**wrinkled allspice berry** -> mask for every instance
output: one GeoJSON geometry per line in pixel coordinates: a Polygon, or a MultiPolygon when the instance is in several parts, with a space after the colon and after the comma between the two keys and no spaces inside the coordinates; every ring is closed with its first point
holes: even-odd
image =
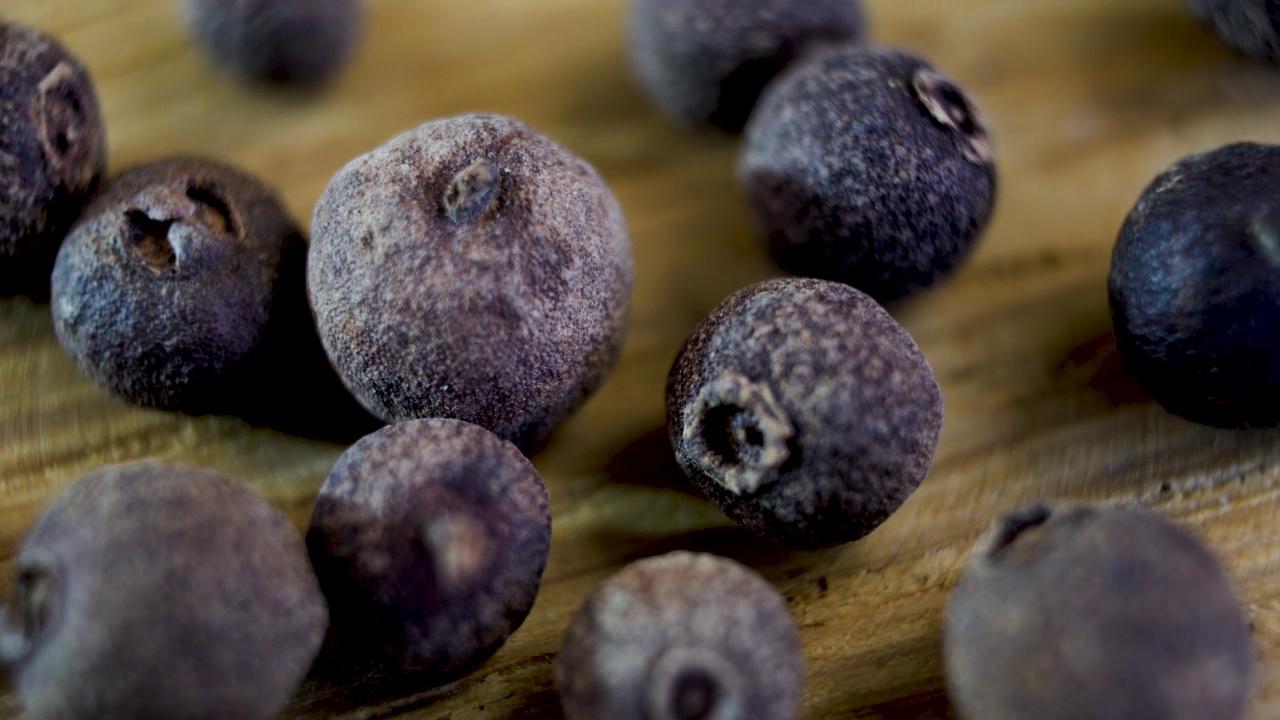
{"type": "Polygon", "coordinates": [[[326,627],[326,607],[297,528],[265,498],[223,474],[186,465],[150,461],[103,467],[82,477],[52,503],[29,534],[18,556],[16,584],[0,618],[0,652],[19,700],[31,718],[195,718],[247,720],[271,718],[281,711],[301,683],[321,645],[326,627]]]}
{"type": "Polygon", "coordinates": [[[1246,619],[1228,581],[1210,551],[1191,533],[1149,512],[1108,507],[1033,505],[1000,518],[973,552],[963,576],[949,597],[945,623],[944,653],[946,686],[954,706],[964,720],[1135,720],[1240,720],[1248,697],[1253,656],[1246,619]]]}
{"type": "Polygon", "coordinates": [[[84,66],[54,40],[22,25],[0,21],[0,264],[0,292],[30,292],[43,296],[48,290],[48,275],[57,246],[71,226],[106,167],[106,136],[93,84],[84,66]]]}
{"type": "Polygon", "coordinates": [[[568,720],[786,720],[796,715],[802,694],[803,660],[799,636],[785,601],[769,583],[742,564],[713,555],[678,551],[632,563],[596,588],[573,616],[555,663],[555,678],[568,720]]]}
{"type": "Polygon", "coordinates": [[[788,0],[633,0],[630,19],[630,49],[632,66],[641,86],[656,106],[675,121],[691,124],[708,123],[733,133],[742,130],[764,87],[800,54],[819,44],[857,40],[864,30],[864,17],[861,0],[810,0],[795,2],[788,0]]]}
{"type": "Polygon", "coordinates": [[[331,361],[353,395],[375,415],[389,422],[422,417],[452,417],[481,425],[522,446],[544,435],[581,403],[600,384],[617,357],[625,330],[632,279],[631,247],[621,209],[602,179],[589,164],[515,120],[493,115],[470,115],[426,123],[345,166],[332,180],[316,207],[308,265],[308,287],[320,335],[331,361]]]}
{"type": "Polygon", "coordinates": [[[365,0],[181,0],[189,32],[201,48],[220,66],[247,80],[317,87],[331,80],[347,63],[360,38],[365,16],[365,0]]]}
{"type": "Polygon", "coordinates": [[[514,445],[475,425],[451,419],[413,420],[386,427],[358,441],[342,455],[319,494],[307,536],[312,561],[330,605],[333,635],[343,653],[394,669],[441,676],[470,668],[495,652],[523,622],[535,600],[550,549],[551,527],[548,492],[536,470],[514,445]]]}
{"type": "Polygon", "coordinates": [[[991,217],[996,192],[996,173],[987,125],[976,103],[960,86],[917,55],[881,47],[845,47],[815,53],[792,66],[767,88],[745,132],[738,177],[753,211],[758,231],[778,263],[791,273],[846,282],[885,303],[928,287],[952,271],[968,253],[991,217]]]}
{"type": "Polygon", "coordinates": [[[1253,57],[1280,63],[1280,7],[1275,0],[1187,0],[1188,9],[1195,18],[1213,30],[1223,42],[1253,57]]]}
{"type": "Polygon", "coordinates": [[[858,539],[878,526],[907,499],[930,469],[942,422],[942,399],[934,374],[909,333],[869,296],[841,283],[805,278],[767,280],[731,295],[694,330],[673,364],[667,386],[668,429],[678,462],[695,484],[728,515],[765,539],[801,547],[827,546],[858,539]]]}
{"type": "Polygon", "coordinates": [[[1168,410],[1196,422],[1223,427],[1271,427],[1280,424],[1280,176],[1273,174],[1280,163],[1280,146],[1240,142],[1182,159],[1152,181],[1126,218],[1113,253],[1109,281],[1110,308],[1118,345],[1128,371],[1168,410]]]}
{"type": "Polygon", "coordinates": [[[51,305],[57,337],[82,371],[99,385],[136,404],[192,412],[222,410],[235,396],[260,390],[245,378],[265,337],[277,303],[277,288],[285,258],[303,256],[293,249],[304,241],[272,191],[255,178],[221,162],[200,158],[174,158],[142,165],[111,179],[93,199],[60,249],[52,278],[51,305]]]}

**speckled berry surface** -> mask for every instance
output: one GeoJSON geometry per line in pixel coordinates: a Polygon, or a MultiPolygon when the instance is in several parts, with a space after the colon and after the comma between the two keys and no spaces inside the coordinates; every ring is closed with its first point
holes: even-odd
{"type": "Polygon", "coordinates": [[[94,87],[85,67],[55,40],[25,26],[0,20],[0,263],[0,292],[22,291],[42,295],[47,293],[48,274],[57,245],[71,226],[90,192],[96,187],[106,167],[107,140],[94,87]]]}
{"type": "Polygon", "coordinates": [[[917,55],[891,48],[852,46],[819,52],[790,67],[766,90],[745,132],[738,174],[761,237],[778,263],[791,273],[846,282],[884,302],[930,287],[952,271],[967,255],[989,221],[995,200],[996,173],[987,125],[975,101],[960,86],[917,55]]]}
{"type": "Polygon", "coordinates": [[[934,374],[911,336],[872,298],[841,283],[792,277],[762,282],[731,295],[694,330],[674,362],[667,385],[668,431],[680,465],[696,485],[729,515],[763,538],[802,547],[827,546],[858,539],[878,526],[914,491],[930,468],[942,421],[942,399],[934,374]]]}
{"type": "Polygon", "coordinates": [[[785,601],[771,585],[753,571],[734,561],[708,554],[679,551],[631,563],[594,590],[574,614],[555,662],[555,677],[568,720],[785,720],[796,716],[801,696],[804,672],[799,635],[785,601]]]}
{"type": "Polygon", "coordinates": [[[136,404],[192,412],[221,410],[247,392],[261,392],[246,379],[272,318],[283,261],[296,254],[302,237],[269,188],[236,168],[206,158],[184,157],[157,161],[131,169],[109,181],[93,199],[60,249],[52,277],[51,308],[58,339],[80,368],[95,383],[136,404]]]}
{"type": "Polygon", "coordinates": [[[629,47],[632,67],[638,82],[655,106],[675,121],[688,124],[708,123],[734,133],[741,130],[765,85],[800,54],[822,44],[857,40],[865,25],[861,0],[810,0],[803,2],[773,0],[632,0],[629,21],[629,47]]]}
{"type": "Polygon", "coordinates": [[[1108,285],[1112,318],[1126,369],[1168,410],[1198,422],[1225,427],[1268,427],[1280,424],[1280,174],[1280,146],[1241,142],[1182,159],[1151,182],[1125,220],[1114,249],[1108,285]]]}
{"type": "Polygon", "coordinates": [[[496,115],[471,115],[425,123],[350,163],[334,177],[316,206],[308,265],[308,290],[325,350],[349,389],[372,413],[389,422],[422,417],[452,417],[481,425],[522,446],[549,432],[599,385],[619,354],[628,313],[632,280],[631,246],[621,209],[602,179],[588,163],[517,121],[496,115]]]}
{"type": "Polygon", "coordinates": [[[1212,553],[1193,534],[1149,512],[1111,507],[1033,505],[999,519],[975,549],[963,575],[948,599],[944,632],[946,685],[953,705],[964,720],[1050,720],[1159,718],[1163,720],[1239,720],[1245,716],[1254,654],[1242,608],[1212,553]]]}
{"type": "Polygon", "coordinates": [[[0,652],[9,664],[10,682],[31,718],[200,718],[235,720],[267,719],[280,712],[303,679],[321,645],[326,625],[326,606],[296,527],[267,500],[230,477],[194,466],[150,461],[103,467],[82,477],[51,504],[27,537],[17,559],[17,579],[0,623],[0,652]]]}
{"type": "Polygon", "coordinates": [[[494,653],[523,622],[535,600],[550,549],[551,521],[547,490],[536,470],[516,447],[480,427],[452,419],[413,420],[386,427],[360,440],[343,454],[319,494],[306,538],[313,563],[331,607],[333,634],[342,652],[371,658],[393,669],[441,675],[469,668],[494,653]]]}
{"type": "Polygon", "coordinates": [[[330,81],[346,65],[357,46],[363,30],[366,0],[182,0],[182,10],[189,33],[199,46],[221,67],[246,80],[315,87],[330,81]]]}
{"type": "Polygon", "coordinates": [[[1188,9],[1195,18],[1213,30],[1223,42],[1254,57],[1275,62],[1280,61],[1280,3],[1275,0],[1187,0],[1188,9]]]}

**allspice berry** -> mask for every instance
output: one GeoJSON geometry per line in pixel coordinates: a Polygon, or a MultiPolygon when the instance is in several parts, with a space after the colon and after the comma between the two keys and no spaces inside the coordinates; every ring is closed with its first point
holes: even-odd
{"type": "Polygon", "coordinates": [[[996,172],[987,124],[975,101],[962,87],[917,55],[889,48],[852,46],[815,53],[787,69],[765,92],[745,132],[738,177],[753,211],[758,231],[781,267],[795,274],[846,282],[885,303],[931,286],[953,270],[969,252],[990,219],[995,199],[996,172]]]}
{"type": "Polygon", "coordinates": [[[308,265],[308,287],[321,339],[335,368],[353,395],[375,415],[388,422],[427,417],[451,417],[484,426],[505,439],[524,446],[547,433],[598,387],[618,356],[626,324],[632,280],[631,247],[621,209],[602,179],[586,162],[515,120],[493,115],[470,115],[426,123],[345,166],[333,179],[316,206],[308,265]]]}
{"type": "Polygon", "coordinates": [[[694,330],[673,364],[667,386],[668,429],[678,462],[695,485],[731,517],[763,538],[800,547],[820,547],[856,540],[877,527],[908,498],[930,469],[942,422],[942,399],[934,374],[910,334],[870,297],[846,285],[817,279],[791,278],[766,281],[732,294],[694,330]]]}
{"type": "Polygon", "coordinates": [[[1280,62],[1280,17],[1274,0],[1187,0],[1188,9],[1196,19],[1213,30],[1224,43],[1258,59],[1280,62]]]}
{"type": "Polygon", "coordinates": [[[785,601],[767,581],[739,563],[712,555],[680,551],[634,562],[596,588],[573,616],[554,666],[555,678],[568,720],[785,720],[795,717],[802,694],[803,660],[798,633],[785,601]]]}
{"type": "Polygon", "coordinates": [[[200,47],[220,66],[246,80],[314,87],[328,82],[346,65],[360,38],[365,17],[365,0],[182,0],[182,8],[189,31],[200,47]]]}
{"type": "Polygon", "coordinates": [[[102,387],[138,405],[194,412],[222,410],[238,396],[260,390],[247,378],[277,305],[277,287],[284,262],[304,240],[272,191],[252,176],[214,160],[189,157],[163,160],[137,167],[110,180],[92,201],[60,249],[53,274],[51,305],[57,338],[84,373],[102,387]]]}
{"type": "Polygon", "coordinates": [[[48,276],[56,249],[105,171],[107,142],[94,86],[85,67],[56,41],[32,29],[0,20],[0,159],[0,247],[0,292],[27,292],[44,296],[48,291],[48,276]]]}
{"type": "Polygon", "coordinates": [[[653,103],[673,120],[688,124],[710,124],[733,133],[742,130],[763,88],[801,53],[823,43],[855,41],[862,35],[865,23],[861,0],[807,0],[803,3],[784,0],[632,0],[629,32],[631,61],[638,81],[653,103]]]}
{"type": "Polygon", "coordinates": [[[342,455],[318,496],[307,538],[312,561],[330,604],[333,636],[344,654],[371,660],[390,669],[442,676],[469,668],[491,655],[523,622],[534,602],[550,550],[551,522],[547,490],[532,464],[512,445],[480,427],[452,419],[430,419],[392,424],[358,441],[342,455]]]}
{"type": "Polygon", "coordinates": [[[1280,180],[1272,172],[1280,161],[1280,146],[1239,142],[1182,159],[1152,181],[1125,220],[1113,253],[1108,286],[1111,312],[1118,346],[1128,371],[1168,410],[1196,422],[1223,427],[1272,427],[1280,424],[1280,180]]]}
{"type": "Polygon", "coordinates": [[[207,718],[211,720],[265,720],[280,712],[303,680],[324,638],[327,610],[298,531],[284,515],[259,494],[220,473],[191,466],[153,461],[103,467],[74,482],[45,512],[27,538],[17,558],[17,577],[11,598],[0,615],[0,655],[8,665],[11,684],[28,715],[36,720],[78,718],[207,718]]]}
{"type": "Polygon", "coordinates": [[[1000,518],[975,549],[960,581],[950,595],[946,613],[944,651],[946,685],[955,709],[964,720],[1134,720],[1241,720],[1249,693],[1253,656],[1246,619],[1228,581],[1211,552],[1189,532],[1149,512],[1108,507],[1032,505],[1000,518]]]}

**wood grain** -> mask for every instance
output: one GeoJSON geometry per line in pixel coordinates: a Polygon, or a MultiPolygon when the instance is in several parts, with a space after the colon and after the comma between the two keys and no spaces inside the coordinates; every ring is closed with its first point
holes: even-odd
{"type": "MultiPolygon", "coordinates": [[[[969,264],[938,291],[891,308],[921,344],[942,382],[947,415],[934,471],[901,511],[865,540],[829,551],[793,552],[757,543],[684,486],[663,435],[663,387],[670,362],[689,329],[729,292],[776,273],[752,237],[734,179],[735,139],[673,128],[646,106],[628,76],[623,39],[624,0],[373,0],[365,41],[352,67],[330,91],[313,98],[246,88],[211,71],[185,38],[174,3],[162,0],[4,0],[0,13],[53,33],[86,62],[98,83],[109,130],[113,171],[174,152],[199,152],[227,159],[270,180],[303,223],[331,175],[350,159],[426,119],[480,109],[515,115],[591,160],[610,182],[627,212],[636,252],[637,281],[630,334],[620,363],[604,388],[533,457],[553,494],[555,534],[544,590],[529,620],[494,658],[468,677],[440,689],[404,687],[362,674],[318,673],[297,696],[289,717],[560,718],[550,665],[569,615],[593,585],[630,560],[676,548],[709,549],[756,567],[785,593],[801,626],[809,666],[803,718],[945,718],[950,712],[941,684],[938,635],[946,597],[976,536],[1001,512],[1039,498],[1139,503],[1188,524],[1221,554],[1246,603],[1260,660],[1252,719],[1280,718],[1280,436],[1273,432],[1227,432],[1197,426],[1164,413],[1125,373],[1116,353],[1106,306],[1105,281],[1112,243],[1125,214],[1149,179],[1179,157],[1240,139],[1280,142],[1280,72],[1235,56],[1187,18],[1179,0],[926,0],[869,2],[874,41],[920,50],[973,91],[992,122],[1002,187],[995,220],[969,264]]],[[[183,459],[232,472],[262,490],[303,526],[315,493],[342,447],[218,417],[189,417],[127,407],[82,379],[53,336],[47,307],[21,298],[0,302],[0,549],[9,559],[45,503],[74,477],[102,463],[151,456],[183,459]]],[[[17,717],[16,704],[6,697],[0,717],[17,717]]]]}

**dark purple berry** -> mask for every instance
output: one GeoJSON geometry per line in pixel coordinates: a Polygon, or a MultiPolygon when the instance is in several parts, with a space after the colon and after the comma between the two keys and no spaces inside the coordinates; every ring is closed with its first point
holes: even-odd
{"type": "Polygon", "coordinates": [[[345,65],[356,46],[361,33],[365,14],[364,0],[182,0],[183,13],[190,32],[199,45],[221,66],[247,80],[315,86],[328,82],[345,65]]]}
{"type": "Polygon", "coordinates": [[[1224,427],[1274,426],[1280,423],[1280,173],[1280,146],[1240,143],[1183,159],[1155,179],[1143,193],[1122,227],[1112,258],[1109,285],[1111,311],[1119,348],[1129,372],[1168,410],[1197,422],[1224,427]]]}
{"type": "Polygon", "coordinates": [[[667,386],[668,429],[678,462],[696,485],[731,517],[765,539],[803,547],[827,546],[858,539],[882,523],[916,488],[930,468],[942,421],[942,398],[932,371],[910,335],[870,297],[845,285],[822,280],[793,278],[767,281],[734,293],[696,328],[675,361],[667,386]]]}
{"type": "Polygon", "coordinates": [[[675,121],[691,124],[709,123],[731,132],[740,132],[764,87],[800,53],[824,43],[858,40],[864,29],[862,0],[808,0],[801,2],[778,0],[633,0],[630,21],[630,45],[632,64],[638,80],[655,105],[675,121]]]}
{"type": "Polygon", "coordinates": [[[1280,3],[1275,0],[1188,0],[1187,5],[1193,16],[1202,23],[1214,30],[1223,42],[1244,52],[1253,57],[1276,62],[1280,61],[1280,3]]]}
{"type": "Polygon", "coordinates": [[[413,420],[384,428],[360,440],[343,454],[318,496],[307,539],[313,563],[330,604],[334,636],[344,652],[380,661],[396,668],[441,675],[468,668],[491,655],[521,625],[534,603],[550,548],[551,522],[547,490],[535,469],[514,446],[478,426],[450,419],[413,420]]]}
{"type": "Polygon", "coordinates": [[[49,507],[26,539],[17,561],[17,577],[11,599],[0,616],[0,654],[10,666],[10,679],[19,699],[31,718],[198,718],[240,720],[275,717],[300,685],[321,645],[326,625],[326,606],[297,530],[281,512],[252,490],[219,473],[181,464],[141,462],[102,468],[81,478],[49,507]]]}
{"type": "Polygon", "coordinates": [[[594,590],[573,617],[555,663],[555,677],[568,720],[787,720],[796,716],[803,688],[803,659],[797,629],[784,600],[768,582],[739,563],[712,555],[679,551],[632,563],[594,590]]]}
{"type": "Polygon", "coordinates": [[[959,717],[968,720],[1135,720],[1241,720],[1248,700],[1253,655],[1246,620],[1229,583],[1209,549],[1187,531],[1148,512],[1115,508],[1032,505],[1000,519],[979,543],[948,603],[945,625],[945,673],[948,692],[959,717]]]}
{"type": "Polygon", "coordinates": [[[93,84],[84,66],[54,40],[24,26],[0,21],[0,264],[0,290],[44,295],[48,290],[48,273],[58,246],[106,168],[106,136],[93,84]]]}
{"type": "Polygon", "coordinates": [[[308,268],[308,286],[320,334],[331,360],[350,390],[372,413],[389,422],[422,417],[452,417],[481,425],[522,446],[549,432],[599,385],[619,353],[627,317],[632,277],[631,247],[620,207],[598,174],[585,162],[517,121],[494,115],[471,115],[424,124],[347,165],[331,182],[316,207],[308,268]]]}
{"type": "Polygon", "coordinates": [[[175,158],[140,166],[110,180],[90,204],[62,246],[53,272],[51,305],[58,339],[88,377],[112,392],[140,405],[197,412],[223,407],[228,396],[258,390],[246,387],[245,375],[265,337],[277,300],[276,289],[284,261],[303,240],[273,193],[258,180],[222,163],[202,158],[175,158]]]}
{"type": "Polygon", "coordinates": [[[995,198],[996,172],[985,120],[969,94],[919,56],[887,48],[847,47],[814,54],[786,71],[766,90],[746,132],[738,175],[754,213],[758,229],[777,262],[790,273],[847,282],[884,303],[930,286],[952,270],[966,255],[988,222],[995,198]]]}

